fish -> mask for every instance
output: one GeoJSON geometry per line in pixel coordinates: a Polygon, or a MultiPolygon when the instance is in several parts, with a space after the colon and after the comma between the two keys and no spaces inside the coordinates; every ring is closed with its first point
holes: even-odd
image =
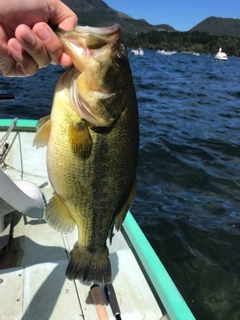
{"type": "Polygon", "coordinates": [[[78,238],[70,254],[70,260],[66,270],[66,277],[71,280],[77,279],[85,282],[108,283],[112,280],[109,252],[106,242],[108,238],[112,241],[114,229],[119,230],[134,199],[136,188],[136,174],[138,158],[139,140],[139,127],[137,99],[126,45],[121,35],[120,26],[116,24],[110,27],[100,28],[79,25],[72,32],[57,28],[56,33],[61,41],[65,52],[72,58],[73,66],[67,69],[61,76],[56,85],[52,103],[51,114],[39,120],[37,124],[37,130],[33,143],[37,148],[47,146],[46,159],[48,175],[54,192],[44,212],[44,218],[48,224],[56,230],[62,232],[72,232],[77,226],[78,232],[78,238]]]}

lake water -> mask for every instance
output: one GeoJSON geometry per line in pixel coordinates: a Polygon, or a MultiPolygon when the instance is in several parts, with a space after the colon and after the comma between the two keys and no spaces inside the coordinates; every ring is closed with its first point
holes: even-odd
{"type": "MultiPolygon", "coordinates": [[[[240,319],[240,58],[232,57],[225,63],[215,62],[212,56],[202,55],[198,57],[188,54],[176,54],[172,56],[163,56],[146,50],[144,56],[130,56],[130,60],[139,104],[140,126],[141,135],[139,157],[137,194],[131,210],[155,250],[197,319],[202,320],[231,320],[240,319]]],[[[0,118],[9,118],[14,117],[36,119],[49,114],[54,87],[58,78],[63,71],[61,67],[50,66],[32,77],[21,79],[11,79],[0,77],[0,93],[15,93],[15,101],[0,102],[0,118]]]]}

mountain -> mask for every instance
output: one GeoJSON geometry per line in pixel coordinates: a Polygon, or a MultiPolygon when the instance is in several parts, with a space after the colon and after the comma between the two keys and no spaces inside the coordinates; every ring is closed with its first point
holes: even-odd
{"type": "MultiPolygon", "coordinates": [[[[134,19],[130,16],[124,13],[116,11],[110,7],[102,0],[61,0],[77,14],[78,18],[78,23],[81,25],[87,25],[99,27],[110,26],[115,23],[119,23],[122,29],[122,33],[126,39],[141,32],[148,32],[152,30],[165,31],[176,31],[173,27],[167,24],[152,25],[143,19],[134,19]]],[[[231,36],[240,38],[240,19],[224,18],[216,17],[212,16],[204,20],[188,31],[190,32],[195,31],[202,32],[206,32],[213,35],[222,36],[231,36]]]]}
{"type": "Polygon", "coordinates": [[[192,32],[193,31],[206,32],[214,35],[223,36],[223,35],[236,37],[240,38],[240,19],[227,18],[213,17],[213,16],[204,20],[188,31],[192,32]]]}
{"type": "Polygon", "coordinates": [[[81,25],[87,25],[99,27],[110,26],[115,23],[119,23],[126,38],[127,36],[141,32],[146,32],[152,30],[157,30],[174,31],[174,28],[170,26],[165,24],[153,25],[149,24],[146,20],[142,19],[137,20],[123,13],[117,11],[108,6],[104,1],[100,0],[61,0],[76,13],[78,17],[78,23],[81,25]]]}

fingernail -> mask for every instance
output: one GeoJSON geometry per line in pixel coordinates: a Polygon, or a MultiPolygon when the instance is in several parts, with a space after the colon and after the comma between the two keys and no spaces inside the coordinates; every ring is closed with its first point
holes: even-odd
{"type": "Polygon", "coordinates": [[[37,34],[40,39],[44,41],[48,41],[50,38],[50,33],[49,31],[46,27],[42,27],[40,30],[39,29],[37,34]]]}
{"type": "Polygon", "coordinates": [[[30,44],[34,44],[35,40],[35,38],[31,31],[27,32],[26,32],[24,36],[24,41],[28,42],[30,44]]]}
{"type": "Polygon", "coordinates": [[[10,39],[8,42],[8,45],[11,51],[12,54],[12,50],[16,52],[18,54],[20,52],[22,52],[22,47],[17,40],[13,38],[14,39],[10,39]]]}

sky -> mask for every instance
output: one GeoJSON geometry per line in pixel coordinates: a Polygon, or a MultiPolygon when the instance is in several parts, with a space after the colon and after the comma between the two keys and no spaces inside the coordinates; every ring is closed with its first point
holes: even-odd
{"type": "Polygon", "coordinates": [[[196,25],[211,16],[226,18],[235,18],[240,19],[240,0],[197,0],[154,0],[103,0],[106,4],[115,10],[119,11],[128,15],[135,19],[144,19],[151,24],[155,25],[160,24],[168,24],[178,31],[188,31],[196,25]]]}

